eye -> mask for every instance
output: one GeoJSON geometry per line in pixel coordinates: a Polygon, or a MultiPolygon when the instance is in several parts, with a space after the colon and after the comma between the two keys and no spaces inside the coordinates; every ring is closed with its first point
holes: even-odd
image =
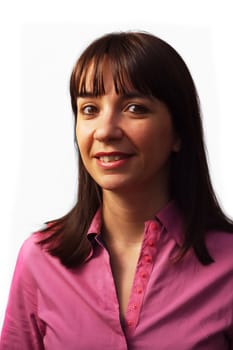
{"type": "Polygon", "coordinates": [[[143,105],[139,104],[132,104],[128,105],[126,109],[128,110],[126,111],[128,111],[135,114],[144,114],[148,112],[148,108],[143,105]]]}
{"type": "Polygon", "coordinates": [[[96,113],[97,112],[97,108],[93,105],[86,105],[82,107],[81,106],[80,110],[82,114],[87,115],[92,115],[96,113]]]}

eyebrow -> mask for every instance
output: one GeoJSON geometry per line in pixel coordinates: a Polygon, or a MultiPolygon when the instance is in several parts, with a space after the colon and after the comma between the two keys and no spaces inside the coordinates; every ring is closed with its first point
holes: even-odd
{"type": "Polygon", "coordinates": [[[77,94],[77,98],[81,97],[81,98],[96,97],[103,95],[104,94],[97,94],[97,95],[92,92],[80,92],[78,93],[77,94]]]}
{"type": "MultiPolygon", "coordinates": [[[[133,92],[122,93],[124,94],[119,94],[120,98],[121,98],[124,100],[135,98],[143,98],[152,99],[153,97],[149,95],[144,94],[136,91],[131,91],[133,92]]],[[[94,94],[96,93],[85,91],[87,92],[81,92],[77,94],[77,98],[95,98],[100,97],[105,95],[104,93],[102,94],[94,94]]]]}
{"type": "Polygon", "coordinates": [[[134,92],[130,92],[123,94],[122,93],[122,98],[124,99],[139,98],[149,98],[150,100],[151,96],[135,91],[136,92],[132,91],[134,92]]]}

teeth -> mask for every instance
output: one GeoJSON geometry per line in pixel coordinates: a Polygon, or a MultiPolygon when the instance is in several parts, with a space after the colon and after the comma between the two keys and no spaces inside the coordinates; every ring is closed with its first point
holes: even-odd
{"type": "Polygon", "coordinates": [[[118,155],[114,155],[116,156],[102,156],[99,158],[102,162],[106,163],[116,161],[121,159],[122,158],[118,155]]]}

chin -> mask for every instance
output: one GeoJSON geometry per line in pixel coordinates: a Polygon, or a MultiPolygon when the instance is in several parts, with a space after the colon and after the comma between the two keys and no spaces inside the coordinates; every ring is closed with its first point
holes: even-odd
{"type": "Polygon", "coordinates": [[[109,191],[119,193],[123,191],[123,194],[125,194],[129,191],[131,192],[139,190],[140,186],[139,184],[132,181],[117,181],[119,182],[114,181],[102,182],[104,181],[100,182],[99,181],[99,186],[101,187],[103,191],[109,191]]]}
{"type": "Polygon", "coordinates": [[[118,191],[124,189],[125,187],[123,186],[111,184],[99,184],[99,186],[103,189],[101,190],[112,191],[118,191]]]}
{"type": "Polygon", "coordinates": [[[97,182],[98,184],[102,189],[103,190],[113,191],[117,191],[122,189],[126,189],[129,185],[129,184],[125,182],[120,182],[116,181],[112,180],[114,181],[99,181],[97,182]]]}

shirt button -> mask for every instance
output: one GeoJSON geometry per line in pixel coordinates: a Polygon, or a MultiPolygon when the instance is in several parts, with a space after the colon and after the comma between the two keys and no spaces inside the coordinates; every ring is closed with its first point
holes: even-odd
{"type": "Polygon", "coordinates": [[[149,239],[148,241],[148,245],[152,247],[153,246],[155,246],[155,243],[153,239],[149,239]]]}
{"type": "Polygon", "coordinates": [[[145,278],[146,278],[147,274],[148,273],[142,272],[140,273],[140,277],[145,278]]]}
{"type": "Polygon", "coordinates": [[[128,320],[127,323],[128,326],[131,327],[132,327],[134,323],[133,322],[132,320],[128,320]]]}
{"type": "Polygon", "coordinates": [[[153,230],[157,230],[158,228],[158,223],[154,222],[152,222],[151,225],[151,229],[153,230]]]}
{"type": "Polygon", "coordinates": [[[137,293],[140,294],[141,294],[143,290],[141,289],[143,288],[139,287],[137,289],[137,293]]]}
{"type": "Polygon", "coordinates": [[[145,262],[150,263],[152,262],[152,260],[151,256],[147,255],[144,257],[145,262]]]}
{"type": "Polygon", "coordinates": [[[131,304],[130,307],[131,312],[132,311],[137,310],[138,307],[137,304],[131,304]]]}

